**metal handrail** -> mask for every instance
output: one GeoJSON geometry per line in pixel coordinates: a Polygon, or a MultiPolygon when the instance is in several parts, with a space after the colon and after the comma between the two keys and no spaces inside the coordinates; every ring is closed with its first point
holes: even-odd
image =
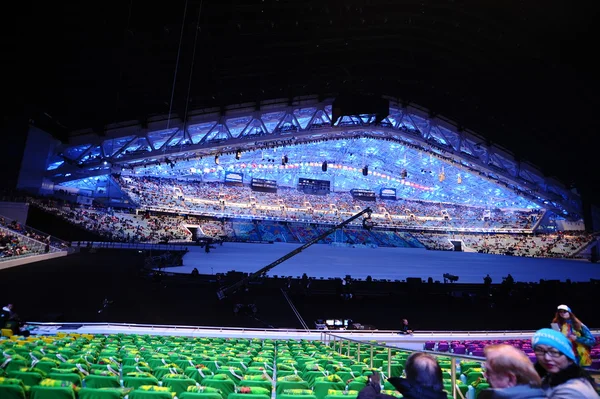
{"type": "MultiPolygon", "coordinates": [[[[343,342],[346,340],[347,356],[350,356],[350,343],[354,343],[357,344],[357,361],[360,362],[360,351],[361,345],[367,345],[370,349],[370,355],[369,357],[371,369],[373,366],[373,347],[380,347],[387,348],[387,353],[388,357],[387,364],[387,373],[388,379],[391,375],[391,368],[392,350],[399,350],[412,353],[417,352],[424,352],[420,350],[388,346],[384,343],[370,342],[361,341],[343,337],[326,332],[322,332],[322,342],[329,346],[332,337],[334,338],[333,343],[333,348],[335,352],[336,342],[339,342],[338,347],[339,353],[342,354],[343,346],[343,342]]],[[[451,357],[451,369],[452,397],[456,399],[458,394],[462,397],[462,393],[457,389],[456,366],[455,360],[458,359],[471,360],[483,362],[486,358],[475,356],[449,353],[445,352],[427,351],[427,353],[437,356],[451,357]]]]}
{"type": "MultiPolygon", "coordinates": [[[[328,330],[313,329],[277,328],[234,327],[206,326],[180,325],[149,324],[141,323],[124,323],[102,322],[49,322],[29,321],[27,324],[45,326],[68,326],[72,325],[77,326],[108,326],[158,329],[163,328],[188,329],[199,329],[225,331],[229,330],[238,331],[278,332],[311,333],[336,335],[328,330]]],[[[453,331],[439,330],[437,331],[420,331],[412,336],[419,336],[422,334],[442,334],[446,335],[461,334],[476,334],[478,333],[491,335],[496,334],[533,334],[536,330],[515,330],[511,331],[507,330],[485,331],[453,331]]],[[[398,330],[347,330],[342,333],[346,335],[366,335],[370,334],[371,336],[397,334],[398,330]]],[[[594,335],[600,335],[600,329],[590,329],[594,335]]]]}

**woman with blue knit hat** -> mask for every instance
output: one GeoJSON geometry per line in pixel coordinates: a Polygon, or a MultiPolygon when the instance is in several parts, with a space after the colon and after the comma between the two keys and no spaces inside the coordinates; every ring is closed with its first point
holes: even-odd
{"type": "Polygon", "coordinates": [[[595,339],[589,329],[575,316],[570,308],[566,305],[563,304],[558,306],[555,316],[551,323],[557,323],[560,330],[571,342],[574,352],[578,359],[579,365],[583,367],[591,366],[592,362],[590,354],[591,349],[595,344],[595,339]]]}
{"type": "Polygon", "coordinates": [[[593,379],[584,369],[579,366],[570,341],[560,332],[546,328],[537,331],[532,338],[532,346],[538,363],[547,373],[542,380],[542,388],[549,399],[575,399],[579,398],[584,399],[596,399],[599,397],[595,389],[595,384],[593,379]]]}

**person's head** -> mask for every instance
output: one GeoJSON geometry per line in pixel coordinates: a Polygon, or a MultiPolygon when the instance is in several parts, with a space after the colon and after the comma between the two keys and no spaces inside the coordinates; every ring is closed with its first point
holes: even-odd
{"type": "Polygon", "coordinates": [[[408,325],[408,320],[406,319],[402,319],[402,323],[405,325],[408,325]]]}
{"type": "Polygon", "coordinates": [[[544,328],[536,332],[532,338],[532,345],[538,362],[549,374],[554,374],[566,368],[572,364],[577,362],[571,343],[562,333],[552,329],[544,328]]]}
{"type": "Polygon", "coordinates": [[[575,330],[581,330],[581,322],[573,313],[570,307],[563,304],[558,306],[552,323],[557,323],[561,325],[568,320],[572,320],[571,321],[575,330]]]}
{"type": "Polygon", "coordinates": [[[442,371],[435,357],[429,354],[417,352],[409,356],[406,362],[405,367],[406,377],[409,382],[425,387],[431,388],[437,391],[443,390],[443,380],[442,371]]]}
{"type": "Polygon", "coordinates": [[[521,350],[509,345],[502,344],[498,345],[490,345],[484,348],[484,353],[486,358],[485,369],[486,379],[493,388],[506,388],[518,385],[523,385],[540,386],[541,380],[528,357],[521,350]]]}

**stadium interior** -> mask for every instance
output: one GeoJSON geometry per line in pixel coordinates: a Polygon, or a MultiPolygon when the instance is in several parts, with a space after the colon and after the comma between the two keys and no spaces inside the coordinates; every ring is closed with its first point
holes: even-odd
{"type": "MultiPolygon", "coordinates": [[[[466,14],[450,18],[459,35],[425,51],[454,72],[444,79],[420,49],[432,41],[402,39],[404,29],[417,39],[423,16],[441,10],[426,1],[412,11],[374,12],[391,6],[388,1],[350,2],[335,13],[326,5],[309,4],[310,14],[292,17],[293,2],[234,2],[231,20],[222,5],[186,0],[182,23],[170,8],[163,13],[115,6],[128,22],[112,20],[112,9],[90,18],[113,36],[101,48],[124,42],[112,56],[126,61],[109,75],[110,64],[74,38],[69,54],[81,51],[81,60],[57,60],[73,67],[55,82],[65,88],[64,97],[50,98],[50,71],[31,78],[31,103],[2,120],[8,143],[22,135],[22,158],[1,157],[15,173],[15,183],[0,193],[0,300],[3,307],[0,344],[0,398],[28,399],[173,399],[333,399],[341,395],[356,398],[374,370],[384,373],[383,393],[402,398],[387,378],[404,375],[406,359],[414,351],[431,351],[441,364],[447,398],[476,399],[489,384],[484,373],[484,346],[506,342],[522,350],[535,363],[531,332],[549,325],[558,304],[568,303],[591,330],[596,342],[590,349],[589,373],[600,378],[600,211],[595,202],[597,173],[593,165],[576,167],[563,139],[540,139],[548,127],[531,128],[523,109],[528,99],[515,95],[533,76],[509,88],[512,56],[534,72],[543,58],[533,39],[522,43],[492,24],[486,10],[475,22],[466,14]],[[464,57],[463,34],[500,44],[508,56],[486,49],[486,62],[464,57]],[[482,115],[510,97],[514,121],[501,110],[488,120],[482,115]],[[329,33],[300,35],[298,29],[313,32],[303,21],[312,21],[329,33]],[[588,174],[590,182],[579,191],[572,181],[588,174]],[[280,69],[301,53],[307,62],[280,69]],[[113,89],[117,92],[115,112],[107,105],[113,89]],[[402,335],[402,319],[410,319],[411,333],[402,335]],[[405,61],[389,62],[389,52],[403,54],[405,61]],[[151,21],[167,21],[158,33],[151,21]],[[559,178],[547,173],[559,164],[559,178]],[[549,158],[544,166],[528,161],[549,158]],[[501,137],[510,130],[515,143],[501,137]],[[160,46],[166,53],[150,55],[160,46]]],[[[566,113],[549,112],[563,134],[566,113]]],[[[440,13],[427,28],[448,21],[440,13]]]]}

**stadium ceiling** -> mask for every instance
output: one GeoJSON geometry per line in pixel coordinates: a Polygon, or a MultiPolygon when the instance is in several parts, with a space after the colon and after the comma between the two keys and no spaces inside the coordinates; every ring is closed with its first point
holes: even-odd
{"type": "Polygon", "coordinates": [[[282,185],[295,186],[294,179],[302,173],[306,178],[308,171],[293,168],[310,166],[320,170],[324,161],[331,163],[331,167],[358,176],[364,167],[368,167],[368,187],[355,187],[359,180],[339,184],[341,189],[394,187],[415,188],[406,196],[417,199],[523,208],[533,204],[574,218],[581,214],[580,198],[555,180],[547,178],[534,166],[517,160],[506,150],[494,145],[488,145],[485,139],[473,132],[458,129],[454,123],[441,117],[432,117],[430,111],[412,106],[406,108],[392,100],[389,115],[379,124],[375,124],[375,115],[344,116],[332,124],[332,99],[321,100],[315,95],[290,100],[285,99],[231,106],[227,109],[207,109],[189,114],[186,123],[176,116],[154,118],[145,127],[136,121],[109,126],[104,137],[96,135],[92,130],[80,131],[70,143],[58,145],[48,164],[47,177],[58,184],[114,173],[137,173],[169,177],[188,176],[208,180],[217,172],[256,168],[264,170],[258,177],[276,179],[282,185]],[[446,179],[453,183],[444,187],[441,183],[446,179]],[[288,162],[281,162],[284,155],[288,156],[288,162]],[[479,202],[470,199],[479,195],[479,202]]]}
{"type": "MultiPolygon", "coordinates": [[[[589,141],[597,132],[593,118],[599,106],[597,67],[589,58],[589,49],[596,47],[597,2],[580,2],[569,8],[564,2],[550,1],[543,4],[521,1],[486,2],[465,0],[409,0],[400,2],[387,0],[312,1],[270,0],[178,0],[147,5],[139,2],[109,0],[94,4],[94,8],[36,1],[16,4],[6,28],[5,75],[17,79],[5,88],[6,103],[0,111],[26,125],[28,121],[70,146],[86,143],[78,139],[81,129],[92,127],[95,134],[110,140],[114,124],[131,119],[151,128],[166,115],[177,115],[180,120],[191,120],[198,109],[218,109],[224,116],[231,104],[263,104],[276,97],[288,100],[316,93],[321,101],[347,91],[391,96],[405,109],[416,103],[429,109],[428,116],[443,115],[461,126],[483,134],[488,148],[492,142],[510,150],[518,161],[527,160],[541,168],[545,176],[557,176],[567,184],[575,183],[579,189],[597,197],[600,174],[588,172],[596,169],[595,149],[589,141]]],[[[10,129],[5,136],[12,137],[17,129],[10,129]]]]}

